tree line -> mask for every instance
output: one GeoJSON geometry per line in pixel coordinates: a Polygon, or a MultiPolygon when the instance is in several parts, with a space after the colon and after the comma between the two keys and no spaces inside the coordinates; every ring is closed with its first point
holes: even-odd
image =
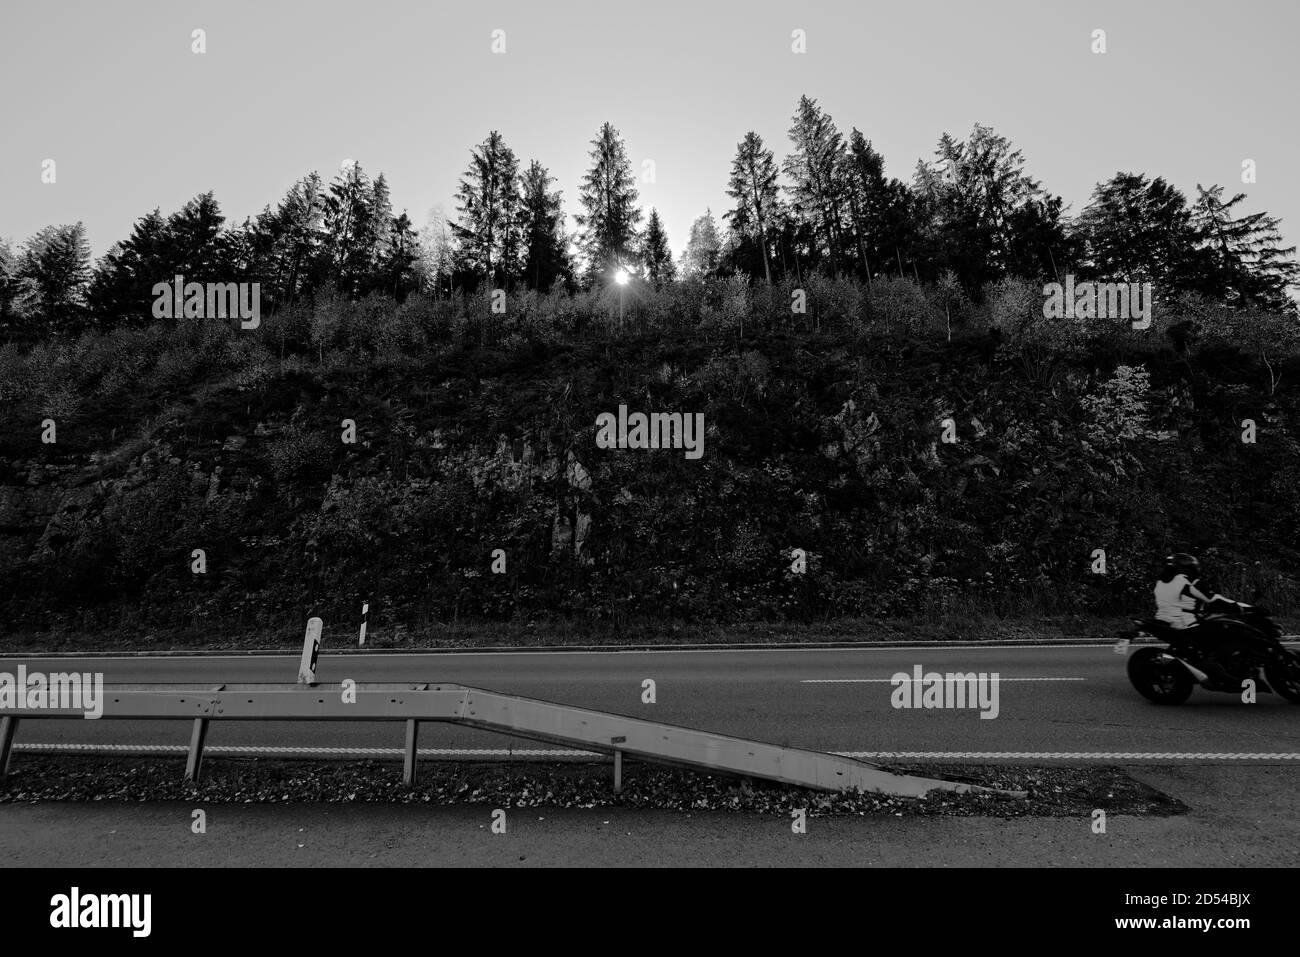
{"type": "Polygon", "coordinates": [[[792,118],[783,160],[752,130],[739,141],[725,185],[731,204],[718,221],[709,209],[694,222],[680,262],[675,261],[659,212],[640,206],[636,176],[619,131],[606,122],[591,142],[589,169],[579,184],[576,234],[567,230],[563,198],[547,168],[534,158],[525,166],[497,130],[473,147],[455,197],[455,219],[436,214],[419,230],[405,211],[395,216],[385,175],[370,177],[358,162],[346,162],[329,184],[315,171],[295,183],[278,203],[231,227],[212,192],[202,193],[171,215],[152,210],[93,265],[83,224],[48,226],[16,248],[0,240],[0,325],[9,336],[42,337],[151,321],[154,285],[183,274],[187,281],[260,281],[263,309],[292,304],[325,289],[358,298],[377,293],[401,300],[416,292],[439,296],[484,289],[573,290],[605,283],[620,268],[656,287],[683,278],[739,275],[768,284],[820,274],[872,282],[886,275],[939,285],[977,302],[988,285],[1007,277],[1151,282],[1161,295],[1192,292],[1232,305],[1296,313],[1288,291],[1300,283],[1295,246],[1284,247],[1278,219],[1265,213],[1242,214],[1243,193],[1226,198],[1223,186],[1198,187],[1193,201],[1162,178],[1124,171],[1096,186],[1086,207],[1076,216],[1026,171],[1023,153],[991,128],[977,124],[965,140],[944,133],[931,160],[919,162],[909,183],[886,175],[884,158],[856,127],[846,137],[813,98],[803,96],[792,118]]]}

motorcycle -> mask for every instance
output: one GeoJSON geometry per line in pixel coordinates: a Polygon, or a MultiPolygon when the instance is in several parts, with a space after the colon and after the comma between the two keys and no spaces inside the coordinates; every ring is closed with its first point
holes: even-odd
{"type": "Polygon", "coordinates": [[[1246,680],[1253,680],[1260,692],[1276,693],[1292,704],[1300,704],[1300,652],[1281,643],[1281,630],[1267,609],[1216,595],[1199,616],[1199,625],[1180,629],[1154,618],[1132,619],[1138,630],[1121,635],[1116,652],[1128,654],[1127,671],[1131,683],[1145,697],[1156,704],[1173,705],[1185,703],[1197,685],[1211,691],[1240,694],[1246,680]],[[1129,654],[1134,644],[1142,646],[1129,654]]]}

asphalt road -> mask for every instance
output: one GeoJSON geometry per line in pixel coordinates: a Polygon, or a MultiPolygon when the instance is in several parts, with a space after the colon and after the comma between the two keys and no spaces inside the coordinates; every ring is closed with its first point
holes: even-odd
{"type": "MultiPolygon", "coordinates": [[[[1197,691],[1186,705],[1168,709],[1147,703],[1126,681],[1123,658],[1110,647],[1016,647],[711,650],[699,651],[456,653],[321,656],[316,678],[322,682],[453,682],[793,746],[874,758],[896,756],[910,760],[1020,760],[1149,764],[1153,761],[1186,763],[1259,762],[1300,766],[1300,708],[1267,694],[1250,706],[1234,696],[1197,691]],[[977,710],[911,710],[891,707],[892,674],[912,671],[917,664],[926,671],[999,674],[998,717],[984,720],[977,710]],[[656,681],[656,704],[642,704],[642,681],[656,681]]],[[[201,683],[290,682],[296,679],[298,656],[233,655],[192,657],[0,658],[0,671],[14,672],[19,663],[40,671],[103,671],[106,683],[201,683]]],[[[206,742],[215,754],[226,747],[319,748],[400,748],[401,724],[214,722],[206,742]]],[[[180,749],[188,742],[188,722],[23,720],[15,742],[21,751],[39,744],[165,744],[180,749]]],[[[549,749],[554,747],[448,725],[425,724],[421,731],[421,749],[549,749]]]]}

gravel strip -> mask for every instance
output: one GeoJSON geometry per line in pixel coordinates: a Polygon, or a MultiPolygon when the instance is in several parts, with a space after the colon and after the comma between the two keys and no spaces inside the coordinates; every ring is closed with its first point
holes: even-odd
{"type": "Polygon", "coordinates": [[[1027,792],[1025,799],[985,793],[934,792],[924,800],[855,793],[827,794],[765,782],[738,779],[625,761],[623,793],[614,795],[609,763],[531,762],[526,766],[497,763],[421,762],[416,787],[403,786],[399,766],[391,762],[323,762],[274,759],[212,759],[205,762],[203,778],[197,785],[183,781],[184,761],[168,759],[106,758],[14,755],[8,776],[0,780],[0,803],[55,801],[182,801],[207,804],[326,803],[380,803],[544,808],[624,807],[637,809],[730,811],[788,816],[793,809],[805,809],[810,817],[850,815],[1040,817],[1088,816],[1098,807],[1110,814],[1165,816],[1187,813],[1186,805],[1130,777],[1123,769],[1112,767],[1056,767],[895,765],[890,770],[1027,792]]]}

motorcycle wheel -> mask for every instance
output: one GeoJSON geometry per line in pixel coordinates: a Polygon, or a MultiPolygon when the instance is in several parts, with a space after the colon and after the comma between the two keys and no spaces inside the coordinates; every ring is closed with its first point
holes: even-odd
{"type": "Polygon", "coordinates": [[[1193,678],[1183,665],[1159,648],[1143,648],[1134,653],[1128,660],[1127,671],[1131,683],[1148,700],[1160,705],[1175,705],[1184,703],[1190,696],[1194,686],[1193,678]]]}
{"type": "Polygon", "coordinates": [[[1286,658],[1280,662],[1271,662],[1265,666],[1265,677],[1271,688],[1292,704],[1300,704],[1300,654],[1288,649],[1286,658]]]}

